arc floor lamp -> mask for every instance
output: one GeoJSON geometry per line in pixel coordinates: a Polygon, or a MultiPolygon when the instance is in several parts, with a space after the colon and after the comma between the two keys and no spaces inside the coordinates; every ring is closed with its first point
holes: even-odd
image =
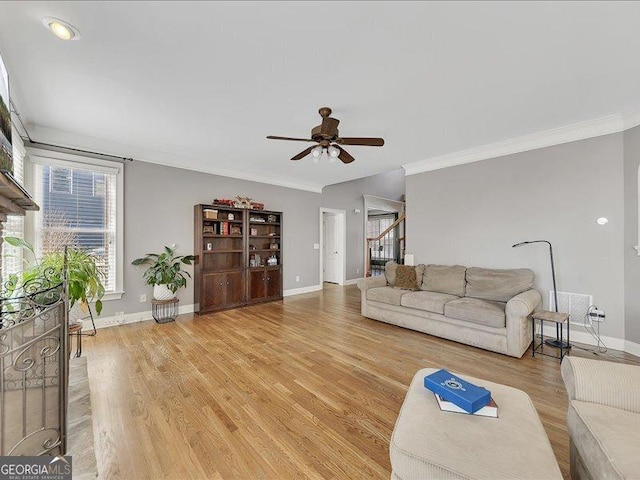
{"type": "MultiPolygon", "coordinates": [[[[532,241],[525,241],[513,245],[512,248],[520,247],[526,245],[538,243],[545,243],[548,245],[549,249],[551,268],[553,286],[554,302],[555,312],[558,312],[558,303],[556,283],[554,260],[552,244],[546,240],[536,240],[532,241]]],[[[549,339],[545,341],[545,344],[559,348],[569,348],[569,343],[560,339],[559,324],[556,324],[556,339],[554,340],[549,339]]]]}

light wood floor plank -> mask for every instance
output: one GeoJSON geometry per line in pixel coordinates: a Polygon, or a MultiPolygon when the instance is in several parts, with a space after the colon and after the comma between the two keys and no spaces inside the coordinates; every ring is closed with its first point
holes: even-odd
{"type": "MultiPolygon", "coordinates": [[[[174,323],[160,325],[151,321],[100,330],[97,336],[85,339],[91,388],[98,466],[101,479],[389,479],[389,439],[409,383],[418,368],[439,367],[523,389],[533,398],[563,473],[568,478],[567,400],[558,361],[544,357],[515,359],[361,317],[359,291],[353,285],[287,298],[283,301],[201,316],[183,315],[174,323]]],[[[619,352],[608,352],[602,359],[639,364],[639,358],[619,352]]],[[[574,348],[573,354],[594,356],[574,348]]]]}

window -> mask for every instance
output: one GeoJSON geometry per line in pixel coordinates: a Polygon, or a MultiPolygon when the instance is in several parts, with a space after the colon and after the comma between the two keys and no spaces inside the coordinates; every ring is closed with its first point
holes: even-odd
{"type": "Polygon", "coordinates": [[[71,194],[73,190],[73,171],[69,168],[55,167],[51,167],[48,177],[49,193],[66,193],[71,194]]]}
{"type": "MultiPolygon", "coordinates": [[[[23,261],[23,252],[21,248],[13,247],[5,242],[2,246],[2,280],[3,284],[7,281],[10,274],[14,274],[24,270],[23,261]]],[[[18,132],[14,130],[12,135],[13,141],[13,151],[14,177],[19,183],[24,184],[24,160],[26,153],[18,132]]],[[[24,217],[20,216],[8,216],[3,229],[3,236],[11,236],[20,238],[24,238],[24,217]]]]}
{"type": "MultiPolygon", "coordinates": [[[[34,163],[33,174],[33,190],[36,201],[40,207],[40,211],[36,213],[34,225],[34,245],[39,256],[54,251],[62,249],[66,245],[74,245],[91,251],[98,257],[100,266],[105,274],[104,283],[107,293],[122,293],[122,165],[114,162],[105,162],[83,157],[39,150],[33,150],[30,157],[34,163]]],[[[106,299],[115,297],[108,295],[106,299]]]]}

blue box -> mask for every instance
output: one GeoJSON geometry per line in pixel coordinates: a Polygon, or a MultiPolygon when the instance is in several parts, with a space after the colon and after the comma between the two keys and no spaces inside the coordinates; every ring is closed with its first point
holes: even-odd
{"type": "Polygon", "coordinates": [[[469,413],[473,413],[490,403],[491,397],[491,392],[484,388],[472,384],[452,374],[444,369],[442,369],[434,373],[424,377],[424,386],[431,391],[438,394],[444,399],[453,403],[469,413]]]}

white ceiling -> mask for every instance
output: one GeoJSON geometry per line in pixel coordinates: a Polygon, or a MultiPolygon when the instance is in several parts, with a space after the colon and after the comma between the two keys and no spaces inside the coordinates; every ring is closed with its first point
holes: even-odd
{"type": "Polygon", "coordinates": [[[634,2],[495,2],[409,2],[255,2],[215,3],[193,2],[0,2],[0,49],[9,70],[14,101],[35,140],[89,148],[158,163],[312,189],[390,170],[405,164],[514,137],[597,118],[640,106],[640,3],[634,2]],[[357,160],[349,165],[288,160],[306,147],[304,143],[265,140],[267,134],[304,137],[319,122],[318,107],[332,106],[344,136],[382,136],[386,141],[384,148],[348,147],[357,160]],[[60,42],[41,26],[41,17],[58,16],[79,28],[83,39],[76,42],[60,42]]]}

